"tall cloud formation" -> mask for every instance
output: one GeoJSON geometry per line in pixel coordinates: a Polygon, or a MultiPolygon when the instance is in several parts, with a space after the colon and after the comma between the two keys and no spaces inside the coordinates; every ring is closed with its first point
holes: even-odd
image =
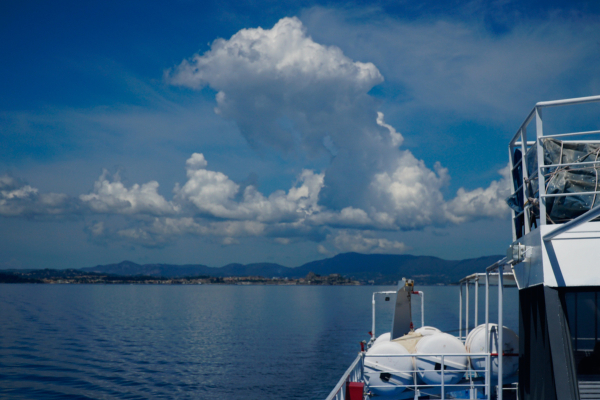
{"type": "MultiPolygon", "coordinates": [[[[271,147],[286,152],[294,151],[297,144],[310,155],[331,152],[331,163],[325,172],[323,188],[320,192],[320,205],[330,210],[362,210],[361,216],[366,225],[388,229],[417,229],[429,225],[463,221],[480,216],[504,215],[505,207],[486,207],[490,196],[503,197],[506,193],[504,180],[495,186],[470,192],[461,189],[456,200],[446,204],[441,191],[449,180],[448,171],[437,163],[433,171],[409,151],[400,149],[403,138],[393,127],[385,123],[384,115],[377,111],[377,103],[367,93],[384,79],[372,63],[353,62],[339,48],[316,43],[308,36],[301,22],[295,18],[284,18],[271,29],[243,29],[228,40],[220,39],[213,43],[211,50],[185,61],[166,75],[170,83],[197,89],[208,86],[217,91],[217,113],[236,122],[241,132],[251,145],[271,147]],[[469,209],[468,204],[483,204],[477,208],[484,214],[469,209]]],[[[343,217],[339,213],[328,218],[344,225],[343,217]]]]}
{"type": "MultiPolygon", "coordinates": [[[[454,199],[446,201],[442,193],[450,178],[447,169],[437,162],[432,169],[403,147],[403,137],[385,118],[368,92],[384,80],[376,65],[350,60],[339,48],[316,43],[307,34],[301,22],[295,18],[284,18],[271,29],[243,29],[228,40],[217,39],[208,52],[193,56],[165,74],[171,84],[197,89],[207,86],[217,91],[215,113],[236,123],[245,139],[255,148],[270,148],[285,154],[299,152],[308,158],[329,155],[330,163],[324,171],[303,170],[287,191],[279,190],[266,195],[253,185],[240,185],[225,174],[211,169],[203,154],[194,152],[185,164],[187,181],[175,186],[170,200],[159,193],[159,183],[155,181],[127,186],[116,176],[105,171],[95,183],[92,191],[74,198],[61,194],[40,194],[37,189],[8,176],[0,177],[0,214],[9,217],[71,214],[105,216],[105,220],[88,223],[86,229],[91,237],[101,240],[122,240],[148,247],[164,246],[182,236],[193,235],[221,238],[223,244],[234,244],[239,237],[264,236],[284,245],[294,240],[312,240],[342,251],[381,252],[403,252],[408,248],[401,242],[375,237],[378,231],[406,230],[460,223],[474,219],[506,216],[504,200],[508,195],[508,173],[488,187],[470,191],[460,188],[454,199]],[[110,218],[121,221],[111,225],[110,218]]],[[[321,244],[320,252],[330,251],[321,244]]]]}

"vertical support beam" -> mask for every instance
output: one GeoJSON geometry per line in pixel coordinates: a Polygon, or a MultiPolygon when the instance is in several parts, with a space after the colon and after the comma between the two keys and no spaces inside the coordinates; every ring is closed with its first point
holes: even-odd
{"type": "Polygon", "coordinates": [[[524,209],[524,216],[525,234],[530,233],[530,215],[529,211],[525,207],[528,202],[527,189],[527,182],[529,178],[527,162],[526,158],[527,152],[527,131],[525,126],[520,130],[521,134],[521,144],[522,158],[521,162],[522,168],[522,189],[524,209]]]}
{"type": "Polygon", "coordinates": [[[463,304],[462,306],[463,295],[462,288],[463,284],[461,281],[460,285],[459,296],[459,339],[462,339],[462,318],[463,304]]]}
{"type": "Polygon", "coordinates": [[[545,183],[544,170],[540,167],[544,165],[543,136],[542,108],[535,106],[536,122],[536,140],[537,150],[538,172],[539,196],[540,225],[546,225],[546,201],[544,195],[546,194],[545,187],[545,183]]]}
{"type": "Polygon", "coordinates": [[[486,373],[485,378],[486,384],[485,384],[487,392],[488,400],[491,398],[491,376],[490,378],[491,370],[491,364],[489,344],[489,272],[486,268],[486,284],[485,315],[485,353],[487,353],[486,362],[486,373]]]}
{"type": "Polygon", "coordinates": [[[376,330],[375,332],[376,326],[376,306],[375,293],[373,293],[372,298],[372,332],[371,330],[372,335],[371,339],[373,342],[376,338],[376,330]]]}
{"type": "Polygon", "coordinates": [[[445,365],[444,354],[441,354],[441,399],[445,399],[445,376],[444,378],[445,365]]]}
{"type": "Polygon", "coordinates": [[[477,276],[475,280],[475,305],[474,307],[475,311],[474,322],[474,326],[477,327],[478,325],[478,299],[479,277],[477,276]]]}
{"type": "MultiPolygon", "coordinates": [[[[510,177],[510,186],[509,184],[511,196],[515,194],[515,188],[513,176],[514,164],[514,151],[512,141],[509,145],[509,155],[510,177]]],[[[511,214],[511,223],[513,238],[513,242],[517,240],[516,223],[516,215],[517,215],[516,211],[511,208],[510,210],[511,214]]]]}
{"type": "Polygon", "coordinates": [[[466,299],[465,304],[466,302],[465,319],[465,339],[468,335],[469,331],[469,282],[468,279],[465,283],[466,289],[466,299]]]}
{"type": "Polygon", "coordinates": [[[498,339],[498,400],[503,400],[503,389],[502,391],[503,383],[503,323],[503,277],[504,265],[499,265],[498,270],[498,276],[499,280],[498,285],[498,333],[497,331],[498,339]]]}
{"type": "Polygon", "coordinates": [[[424,321],[424,292],[421,291],[420,293],[421,301],[421,327],[423,327],[425,326],[424,321]]]}

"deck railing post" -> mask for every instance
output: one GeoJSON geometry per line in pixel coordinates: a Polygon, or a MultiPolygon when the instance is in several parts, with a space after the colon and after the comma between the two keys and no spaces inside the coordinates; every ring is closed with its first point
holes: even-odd
{"type": "Polygon", "coordinates": [[[521,144],[522,160],[521,158],[522,176],[521,187],[523,198],[523,213],[525,229],[525,234],[528,234],[530,231],[530,213],[526,206],[528,202],[527,191],[527,183],[529,179],[527,160],[527,134],[526,125],[520,129],[521,135],[521,144]]]}
{"type": "Polygon", "coordinates": [[[372,298],[372,328],[371,332],[372,334],[371,341],[374,341],[376,338],[376,330],[375,332],[376,326],[376,308],[375,293],[373,293],[372,298]]]}
{"type": "Polygon", "coordinates": [[[462,301],[463,297],[462,290],[462,282],[460,283],[459,300],[459,339],[463,340],[462,339],[462,312],[463,308],[462,301]]]}
{"type": "Polygon", "coordinates": [[[442,353],[441,358],[441,384],[442,382],[441,391],[441,399],[444,400],[445,398],[445,379],[444,375],[445,367],[444,359],[444,355],[442,353]]]}
{"type": "Polygon", "coordinates": [[[539,203],[538,201],[539,209],[539,213],[540,225],[546,225],[546,200],[544,196],[546,194],[545,187],[545,181],[544,172],[542,167],[544,164],[543,135],[542,109],[536,105],[535,109],[536,121],[536,143],[537,149],[538,171],[538,185],[539,189],[538,193],[539,203]]]}
{"type": "Polygon", "coordinates": [[[503,389],[502,391],[503,383],[503,279],[504,265],[498,267],[499,278],[498,287],[498,333],[497,331],[498,342],[498,400],[503,400],[503,389]]]}
{"type": "Polygon", "coordinates": [[[465,301],[466,305],[465,316],[465,339],[468,335],[469,331],[469,282],[468,279],[465,283],[466,293],[466,297],[465,301]]]}
{"type": "Polygon", "coordinates": [[[488,400],[491,398],[491,381],[490,377],[491,369],[491,365],[489,343],[489,270],[486,269],[486,298],[485,305],[486,303],[485,312],[485,353],[487,353],[486,362],[486,373],[485,377],[486,387],[487,396],[488,400]]]}
{"type": "Polygon", "coordinates": [[[478,296],[479,282],[479,278],[478,275],[475,279],[475,307],[474,326],[477,327],[478,325],[478,296]]]}

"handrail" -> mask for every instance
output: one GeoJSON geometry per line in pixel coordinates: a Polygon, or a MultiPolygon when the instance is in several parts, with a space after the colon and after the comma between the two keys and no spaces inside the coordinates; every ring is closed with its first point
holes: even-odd
{"type": "Polygon", "coordinates": [[[422,291],[413,291],[412,294],[415,294],[420,296],[421,300],[421,327],[423,327],[425,326],[424,321],[424,292],[422,291]]]}
{"type": "Polygon", "coordinates": [[[376,299],[375,295],[378,294],[384,294],[388,295],[397,294],[397,292],[395,291],[380,291],[378,292],[373,292],[372,299],[372,323],[371,338],[370,343],[374,342],[376,338],[376,329],[375,331],[376,325],[376,299]]]}
{"type": "MultiPolygon", "coordinates": [[[[491,372],[491,364],[489,361],[493,355],[488,353],[429,353],[425,354],[419,353],[412,353],[408,354],[366,354],[365,357],[365,365],[374,371],[364,371],[365,377],[379,374],[383,371],[393,375],[406,377],[410,374],[414,374],[414,383],[408,383],[394,382],[395,386],[411,389],[415,391],[415,399],[419,396],[424,395],[428,395],[441,392],[441,398],[445,398],[445,393],[450,389],[466,388],[471,390],[478,389],[484,389],[486,393],[486,398],[491,400],[491,389],[489,376],[491,372]],[[379,358],[382,357],[397,357],[404,358],[409,357],[419,359],[423,359],[441,364],[440,369],[425,369],[400,371],[379,365],[374,368],[370,366],[374,365],[366,359],[371,358],[379,358]],[[486,367],[482,370],[473,369],[468,361],[464,364],[457,363],[450,359],[454,357],[481,358],[486,359],[486,367]],[[418,383],[416,377],[419,372],[436,372],[441,373],[441,378],[439,383],[418,383]],[[459,381],[455,383],[446,383],[444,376],[445,372],[454,374],[459,373],[464,374],[463,378],[459,381]],[[449,366],[454,367],[450,370],[446,370],[445,366],[449,366]],[[476,372],[478,376],[472,374],[476,372]]],[[[390,387],[387,385],[368,385],[369,388],[385,388],[390,387]]]]}
{"type": "Polygon", "coordinates": [[[569,105],[582,104],[591,102],[600,101],[600,95],[595,95],[597,96],[592,96],[576,98],[558,100],[550,101],[545,101],[536,103],[536,107],[543,108],[548,107],[552,107],[565,105],[569,105]]]}
{"type": "Polygon", "coordinates": [[[357,357],[338,382],[326,399],[327,400],[345,400],[345,386],[346,382],[350,379],[350,375],[357,369],[357,366],[360,366],[361,374],[360,374],[362,379],[362,361],[365,353],[360,352],[357,357]]]}
{"type": "Polygon", "coordinates": [[[543,240],[547,242],[551,240],[555,237],[563,233],[565,233],[599,216],[600,214],[600,207],[597,206],[576,218],[564,224],[558,228],[547,234],[543,236],[543,240]]]}
{"type": "Polygon", "coordinates": [[[600,133],[600,130],[596,130],[594,131],[587,131],[575,132],[559,134],[549,135],[545,135],[537,140],[541,140],[545,139],[561,137],[578,136],[588,135],[593,134],[600,133]]]}
{"type": "MultiPolygon", "coordinates": [[[[514,180],[520,180],[516,185],[522,184],[516,189],[512,188],[515,184],[511,185],[511,196],[523,191],[525,197],[525,184],[529,185],[530,179],[528,171],[526,156],[534,147],[537,151],[537,165],[535,169],[540,180],[538,192],[535,197],[540,199],[537,205],[538,211],[534,213],[525,211],[521,212],[513,211],[512,229],[513,233],[513,241],[530,232],[532,224],[530,220],[539,218],[538,226],[548,224],[546,209],[546,200],[553,197],[561,197],[590,194],[594,195],[600,192],[572,193],[546,194],[546,188],[542,181],[543,172],[556,167],[581,166],[585,165],[597,167],[598,162],[572,163],[544,165],[545,157],[542,144],[546,139],[556,138],[560,139],[578,136],[580,137],[599,134],[600,130],[594,130],[544,135],[542,112],[544,108],[600,102],[600,95],[586,97],[537,102],[509,142],[509,153],[510,167],[513,172],[521,169],[520,179],[513,176],[514,180]],[[527,129],[530,124],[534,125],[535,144],[530,147],[527,138],[527,129]],[[522,154],[520,160],[515,160],[515,149],[520,149],[522,154]]],[[[568,143],[598,143],[598,140],[572,141],[568,143]]]]}

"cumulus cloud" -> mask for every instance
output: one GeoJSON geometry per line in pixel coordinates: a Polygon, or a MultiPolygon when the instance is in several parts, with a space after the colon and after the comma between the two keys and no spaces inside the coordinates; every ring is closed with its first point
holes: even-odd
{"type": "MultiPolygon", "coordinates": [[[[384,79],[374,64],[352,61],[339,48],[321,45],[312,40],[299,20],[295,18],[283,18],[271,29],[243,29],[228,40],[220,39],[214,42],[210,51],[194,56],[167,73],[167,79],[173,84],[197,89],[207,85],[216,90],[217,112],[226,118],[234,120],[249,143],[256,146],[266,146],[285,151],[300,147],[310,154],[331,153],[331,162],[324,174],[319,174],[320,183],[311,192],[319,198],[320,209],[314,200],[306,210],[323,211],[312,218],[313,223],[332,223],[342,225],[386,227],[392,229],[412,229],[434,224],[444,224],[449,221],[441,189],[447,182],[447,171],[440,166],[430,169],[409,151],[398,149],[403,141],[402,135],[386,122],[374,99],[367,93],[384,79]]],[[[239,188],[221,174],[200,168],[188,172],[189,180],[180,192],[202,210],[224,218],[241,218],[244,211],[248,218],[260,218],[264,215],[274,215],[278,218],[291,218],[298,211],[293,201],[281,194],[272,195],[268,200],[248,187],[241,206],[232,207],[231,200],[239,188]]]]}
{"type": "Polygon", "coordinates": [[[2,175],[0,178],[0,215],[4,216],[13,217],[25,216],[26,217],[37,216],[60,215],[76,212],[76,208],[67,195],[55,193],[39,193],[38,189],[24,183],[23,182],[8,175],[2,175]]]}
{"type": "Polygon", "coordinates": [[[345,56],[339,48],[316,43],[308,36],[301,22],[296,18],[283,18],[271,29],[243,29],[228,40],[218,39],[212,45],[211,50],[201,55],[197,54],[167,73],[167,79],[173,84],[199,89],[207,85],[218,91],[216,112],[224,117],[235,121],[250,144],[257,146],[267,145],[289,152],[295,150],[298,144],[311,153],[319,153],[326,150],[323,141],[328,136],[335,146],[352,134],[353,122],[371,120],[375,113],[373,99],[366,93],[374,86],[384,81],[382,75],[372,63],[355,62],[345,56]]]}
{"type": "Polygon", "coordinates": [[[114,175],[112,181],[109,180],[109,173],[105,169],[103,173],[95,183],[93,192],[89,194],[79,196],[79,199],[85,204],[94,212],[98,213],[167,215],[176,213],[178,210],[177,206],[165,200],[158,192],[159,184],[155,180],[141,185],[135,184],[129,189],[121,182],[118,174],[114,175]]]}
{"type": "Polygon", "coordinates": [[[479,188],[469,191],[462,188],[458,190],[455,198],[448,203],[448,208],[454,217],[456,222],[464,222],[468,220],[484,217],[499,218],[507,216],[509,209],[505,200],[510,196],[509,177],[509,165],[498,172],[502,175],[502,179],[493,182],[486,188],[479,188]]]}
{"type": "Polygon", "coordinates": [[[305,169],[300,175],[296,184],[287,193],[281,190],[276,191],[267,197],[261,193],[252,185],[247,186],[243,191],[241,201],[236,201],[241,187],[223,173],[206,169],[208,164],[203,155],[195,152],[186,163],[188,181],[180,188],[176,188],[176,200],[191,203],[200,214],[219,218],[241,220],[254,220],[262,222],[290,222],[298,220],[319,211],[318,200],[319,193],[323,185],[323,174],[318,174],[305,169]]]}
{"type": "MultiPolygon", "coordinates": [[[[211,169],[204,153],[193,153],[185,163],[186,181],[173,189],[173,197],[169,200],[159,193],[159,184],[155,181],[127,186],[120,178],[105,171],[94,184],[93,190],[74,199],[62,194],[40,194],[37,189],[6,177],[0,179],[0,214],[8,216],[61,213],[76,209],[87,215],[118,217],[125,223],[111,224],[107,220],[90,222],[85,230],[99,240],[117,239],[148,247],[162,247],[183,236],[219,237],[223,245],[236,244],[239,238],[265,236],[282,245],[300,238],[326,243],[339,251],[354,251],[366,253],[400,253],[406,251],[404,243],[376,237],[376,231],[410,230],[503,215],[507,177],[487,187],[473,190],[459,189],[455,198],[447,202],[442,193],[450,179],[447,169],[437,162],[432,168],[403,147],[404,137],[385,118],[369,91],[384,80],[374,64],[350,60],[338,47],[321,45],[313,40],[297,18],[284,18],[271,29],[243,29],[229,39],[217,39],[208,52],[195,55],[167,73],[166,78],[170,83],[196,89],[208,86],[216,91],[216,113],[234,122],[251,146],[270,148],[286,153],[297,151],[308,157],[328,155],[329,165],[322,171],[303,169],[287,190],[276,190],[269,194],[262,193],[255,184],[240,184],[222,172],[211,169]]],[[[319,252],[330,251],[322,243],[319,252]]]]}
{"type": "MultiPolygon", "coordinates": [[[[383,238],[375,238],[373,232],[366,231],[360,232],[357,231],[353,232],[346,230],[341,230],[331,237],[328,238],[338,251],[343,252],[374,253],[401,254],[405,252],[409,249],[404,243],[383,238]]],[[[320,247],[319,252],[324,250],[323,246],[320,247]]]]}

